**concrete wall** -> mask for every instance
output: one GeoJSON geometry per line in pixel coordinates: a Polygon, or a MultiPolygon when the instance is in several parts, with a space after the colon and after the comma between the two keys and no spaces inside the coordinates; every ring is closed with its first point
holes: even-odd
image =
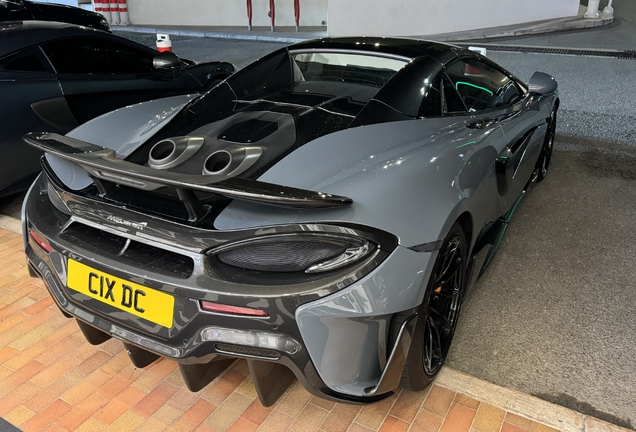
{"type": "Polygon", "coordinates": [[[579,0],[328,0],[328,33],[332,36],[363,35],[400,35],[405,36],[428,35],[500,26],[557,18],[575,16],[578,12],[579,0]]]}
{"type": "MultiPolygon", "coordinates": [[[[247,26],[246,0],[128,0],[129,17],[132,23],[139,25],[181,25],[204,26],[247,26]]],[[[327,21],[327,0],[301,0],[301,26],[320,26],[322,21],[327,21]]],[[[276,0],[276,26],[294,26],[293,0],[276,0]]],[[[252,0],[253,8],[252,25],[257,26],[270,26],[270,20],[268,16],[269,6],[269,0],[252,0]]]]}

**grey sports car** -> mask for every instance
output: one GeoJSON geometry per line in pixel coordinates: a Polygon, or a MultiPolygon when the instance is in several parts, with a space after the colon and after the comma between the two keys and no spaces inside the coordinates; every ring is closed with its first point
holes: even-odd
{"type": "Polygon", "coordinates": [[[296,377],[310,393],[338,401],[371,402],[388,396],[399,386],[421,390],[433,380],[448,353],[464,296],[491,261],[517,205],[528,189],[546,176],[552,152],[559,101],[555,79],[537,72],[527,85],[484,56],[458,47],[421,40],[359,37],[308,41],[278,50],[236,73],[202,96],[176,96],[126,107],[84,124],[66,135],[31,133],[24,140],[44,152],[43,173],[30,188],[23,211],[25,249],[32,274],[42,278],[63,314],[75,318],[89,342],[97,345],[112,337],[122,339],[135,366],[144,367],[162,356],[176,360],[190,390],[199,391],[238,358],[246,358],[261,402],[271,406],[296,377]]]}

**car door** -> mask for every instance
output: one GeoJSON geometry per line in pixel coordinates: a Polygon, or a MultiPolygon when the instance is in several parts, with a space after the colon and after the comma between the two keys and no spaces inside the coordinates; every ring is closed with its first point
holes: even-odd
{"type": "Polygon", "coordinates": [[[143,49],[119,40],[115,37],[104,36],[98,37],[74,37],[42,44],[42,49],[55,69],[66,99],[74,115],[81,124],[97,116],[121,107],[149,100],[198,91],[201,85],[187,73],[182,73],[179,67],[167,70],[161,70],[153,68],[154,51],[147,49],[143,49]]]}
{"type": "Polygon", "coordinates": [[[470,126],[478,128],[495,123],[501,126],[505,138],[495,144],[498,156],[496,164],[499,192],[504,202],[504,208],[511,208],[521,194],[535,170],[541,147],[545,126],[533,108],[535,101],[518,81],[492,63],[478,58],[459,58],[446,67],[447,88],[451,86],[464,104],[468,112],[475,115],[477,120],[470,126]]]}
{"type": "Polygon", "coordinates": [[[0,193],[6,189],[28,181],[39,171],[39,158],[40,152],[29,146],[22,140],[22,136],[29,132],[50,131],[48,132],[66,133],[78,124],[70,113],[62,94],[59,84],[45,58],[38,47],[23,49],[0,59],[0,127],[2,131],[0,138],[0,193]]]}

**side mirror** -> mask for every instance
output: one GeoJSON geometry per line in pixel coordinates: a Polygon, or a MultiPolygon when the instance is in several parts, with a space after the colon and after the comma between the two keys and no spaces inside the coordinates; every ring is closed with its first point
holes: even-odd
{"type": "Polygon", "coordinates": [[[545,73],[539,72],[535,72],[530,79],[529,84],[529,93],[534,94],[543,95],[552,93],[557,90],[558,84],[556,80],[550,75],[545,73]]]}
{"type": "Polygon", "coordinates": [[[153,65],[155,69],[170,69],[175,67],[179,65],[179,59],[173,52],[165,51],[167,52],[162,52],[156,55],[153,60],[153,65]]]}

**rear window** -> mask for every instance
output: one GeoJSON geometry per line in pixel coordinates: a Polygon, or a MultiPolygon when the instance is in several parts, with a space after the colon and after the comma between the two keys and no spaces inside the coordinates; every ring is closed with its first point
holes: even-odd
{"type": "Polygon", "coordinates": [[[310,52],[308,53],[300,53],[292,55],[293,65],[293,78],[295,84],[310,81],[322,81],[351,83],[366,86],[380,88],[394,75],[407,64],[406,60],[367,55],[343,53],[323,52],[310,52]]]}
{"type": "Polygon", "coordinates": [[[154,55],[136,48],[107,39],[89,38],[71,38],[48,43],[41,46],[58,73],[66,73],[87,74],[91,73],[104,74],[128,74],[149,72],[154,71],[153,64],[154,55]]]}

